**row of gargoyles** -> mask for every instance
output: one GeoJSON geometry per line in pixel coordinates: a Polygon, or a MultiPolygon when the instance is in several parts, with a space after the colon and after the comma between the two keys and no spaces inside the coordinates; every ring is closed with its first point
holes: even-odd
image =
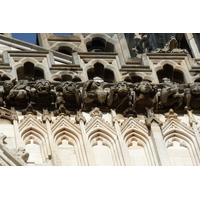
{"type": "Polygon", "coordinates": [[[26,108],[31,106],[36,109],[51,108],[57,110],[58,113],[69,112],[68,110],[81,109],[84,111],[89,111],[95,107],[104,107],[110,109],[115,109],[118,111],[122,111],[133,108],[138,111],[145,111],[145,107],[158,109],[167,108],[165,109],[171,108],[176,109],[184,107],[195,109],[200,108],[200,83],[184,84],[172,83],[170,79],[166,78],[163,79],[163,83],[157,84],[152,84],[147,81],[143,81],[134,84],[123,81],[113,84],[106,83],[100,78],[97,77],[92,80],[87,81],[81,85],[70,81],[62,82],[57,85],[53,85],[49,80],[37,80],[33,85],[27,80],[19,80],[5,81],[2,89],[0,92],[0,106],[9,107],[13,106],[20,108],[26,108]]]}

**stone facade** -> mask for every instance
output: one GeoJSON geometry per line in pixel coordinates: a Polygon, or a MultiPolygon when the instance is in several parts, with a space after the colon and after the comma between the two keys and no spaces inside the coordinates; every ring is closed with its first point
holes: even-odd
{"type": "Polygon", "coordinates": [[[199,34],[190,34],[166,33],[168,34],[122,33],[84,33],[68,35],[55,35],[51,33],[41,33],[37,35],[37,45],[30,44],[13,38],[11,34],[0,34],[0,159],[0,166],[66,166],[193,166],[200,166],[200,73],[199,34]]]}

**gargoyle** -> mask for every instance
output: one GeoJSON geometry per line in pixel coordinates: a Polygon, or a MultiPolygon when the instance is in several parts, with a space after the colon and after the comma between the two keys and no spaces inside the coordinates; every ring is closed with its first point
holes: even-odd
{"type": "Polygon", "coordinates": [[[33,104],[37,107],[44,108],[54,105],[55,101],[55,93],[53,89],[52,88],[50,81],[42,79],[41,80],[37,80],[35,85],[30,89],[31,99],[31,104],[33,104]]]}
{"type": "Polygon", "coordinates": [[[3,86],[3,99],[5,102],[6,106],[21,106],[26,107],[28,103],[29,95],[29,90],[28,81],[26,80],[22,80],[16,81],[16,79],[12,80],[6,81],[5,82],[3,86]]]}
{"type": "Polygon", "coordinates": [[[91,110],[91,108],[102,106],[106,105],[107,93],[104,89],[104,83],[102,79],[98,77],[96,77],[92,80],[90,80],[85,83],[83,87],[82,95],[83,103],[83,110],[91,110]]]}
{"type": "Polygon", "coordinates": [[[109,93],[107,97],[107,105],[111,108],[113,108],[117,110],[123,110],[129,107],[132,107],[133,102],[133,98],[132,97],[130,88],[127,82],[124,81],[116,83],[114,86],[112,86],[109,93]]]}
{"type": "Polygon", "coordinates": [[[163,86],[162,87],[160,94],[160,102],[159,104],[164,107],[170,108],[174,107],[176,109],[180,108],[180,107],[183,103],[183,97],[184,97],[183,93],[180,93],[179,83],[172,83],[172,81],[171,80],[167,78],[163,78],[163,83],[159,85],[163,86]]]}
{"type": "Polygon", "coordinates": [[[194,83],[189,85],[190,87],[185,89],[184,98],[186,104],[186,108],[188,109],[193,108],[191,109],[196,109],[200,108],[200,83],[198,82],[194,82],[194,83]]]}
{"type": "Polygon", "coordinates": [[[166,43],[165,47],[161,49],[162,48],[157,48],[155,51],[155,53],[187,53],[187,50],[185,49],[180,49],[176,47],[178,47],[178,43],[175,37],[173,36],[171,36],[170,40],[166,43]]]}
{"type": "Polygon", "coordinates": [[[149,108],[154,107],[156,100],[155,102],[155,97],[156,91],[157,93],[156,87],[153,86],[147,81],[144,80],[137,84],[136,83],[134,88],[135,94],[134,103],[134,107],[136,110],[145,111],[145,107],[149,108]]]}

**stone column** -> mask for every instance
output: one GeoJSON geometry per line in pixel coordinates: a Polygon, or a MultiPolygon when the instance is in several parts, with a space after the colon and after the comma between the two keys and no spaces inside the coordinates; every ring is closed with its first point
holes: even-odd
{"type": "Polygon", "coordinates": [[[54,141],[53,143],[53,138],[51,128],[51,121],[52,121],[47,110],[43,110],[43,113],[42,118],[43,122],[45,122],[47,130],[47,147],[49,159],[50,157],[52,160],[52,165],[59,166],[61,166],[61,162],[58,156],[56,151],[54,141]]]}
{"type": "Polygon", "coordinates": [[[22,140],[21,136],[19,132],[18,117],[14,107],[11,107],[11,118],[13,121],[13,127],[14,131],[15,139],[16,148],[18,149],[20,147],[24,147],[24,144],[22,140]]]}
{"type": "Polygon", "coordinates": [[[164,143],[162,132],[160,127],[162,124],[162,122],[154,116],[153,109],[146,109],[147,111],[147,116],[145,120],[146,122],[147,127],[148,125],[150,135],[151,135],[152,140],[155,150],[157,156],[158,164],[162,166],[169,166],[171,165],[169,157],[167,151],[167,149],[164,143]]]}
{"type": "Polygon", "coordinates": [[[85,126],[86,120],[84,116],[82,115],[81,111],[78,111],[75,119],[77,124],[78,122],[79,124],[81,129],[83,144],[84,151],[84,155],[86,155],[86,157],[84,157],[85,162],[86,160],[86,165],[92,166],[96,166],[96,164],[92,148],[86,136],[85,126]]]}
{"type": "Polygon", "coordinates": [[[200,56],[199,50],[196,42],[194,38],[194,35],[191,33],[185,33],[185,36],[188,43],[193,54],[195,58],[199,58],[200,56]]]}
{"type": "Polygon", "coordinates": [[[115,128],[118,139],[118,145],[120,153],[123,156],[119,156],[122,157],[121,161],[122,165],[128,166],[132,166],[131,159],[126,145],[122,137],[121,133],[121,129],[119,123],[119,122],[116,116],[116,112],[115,111],[111,109],[111,114],[113,119],[113,123],[115,128]]]}
{"type": "Polygon", "coordinates": [[[192,112],[192,111],[187,110],[187,112],[189,119],[190,126],[193,128],[195,137],[197,142],[198,148],[200,151],[200,136],[197,125],[198,123],[194,117],[193,113],[192,112]]]}

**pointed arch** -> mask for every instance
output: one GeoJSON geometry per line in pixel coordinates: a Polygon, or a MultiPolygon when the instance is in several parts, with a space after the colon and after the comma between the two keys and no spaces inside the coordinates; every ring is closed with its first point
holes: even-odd
{"type": "Polygon", "coordinates": [[[43,79],[45,78],[44,75],[45,75],[44,70],[45,69],[44,66],[35,59],[33,58],[23,58],[15,65],[16,73],[19,81],[20,80],[24,79],[33,80],[43,79]]]}
{"type": "Polygon", "coordinates": [[[155,165],[156,161],[155,163],[154,149],[152,149],[152,145],[148,135],[144,132],[138,130],[134,128],[132,128],[127,131],[123,133],[123,138],[125,142],[129,152],[133,165],[140,165],[138,166],[145,165],[155,165]]]}
{"type": "Polygon", "coordinates": [[[65,49],[69,51],[69,49],[71,54],[74,52],[83,52],[83,50],[75,45],[75,44],[68,42],[57,42],[53,44],[51,48],[51,50],[59,51],[59,48],[61,48],[65,49]]]}
{"type": "Polygon", "coordinates": [[[172,165],[181,165],[179,166],[186,165],[199,165],[200,158],[199,156],[197,144],[193,135],[189,132],[183,130],[181,129],[173,128],[166,131],[163,136],[164,136],[164,141],[167,148],[172,165]]]}
{"type": "Polygon", "coordinates": [[[61,162],[62,165],[82,165],[83,163],[83,157],[81,149],[81,141],[80,143],[81,137],[80,139],[79,135],[72,131],[68,131],[70,130],[66,127],[61,127],[59,130],[58,128],[54,134],[53,132],[53,139],[54,139],[61,162]]]}
{"type": "Polygon", "coordinates": [[[48,152],[47,148],[48,148],[47,142],[44,136],[37,128],[27,127],[26,130],[25,128],[21,134],[22,139],[24,142],[26,149],[26,150],[29,154],[30,155],[28,161],[26,162],[30,163],[34,162],[36,164],[41,164],[45,163],[48,158],[48,152]]]}

